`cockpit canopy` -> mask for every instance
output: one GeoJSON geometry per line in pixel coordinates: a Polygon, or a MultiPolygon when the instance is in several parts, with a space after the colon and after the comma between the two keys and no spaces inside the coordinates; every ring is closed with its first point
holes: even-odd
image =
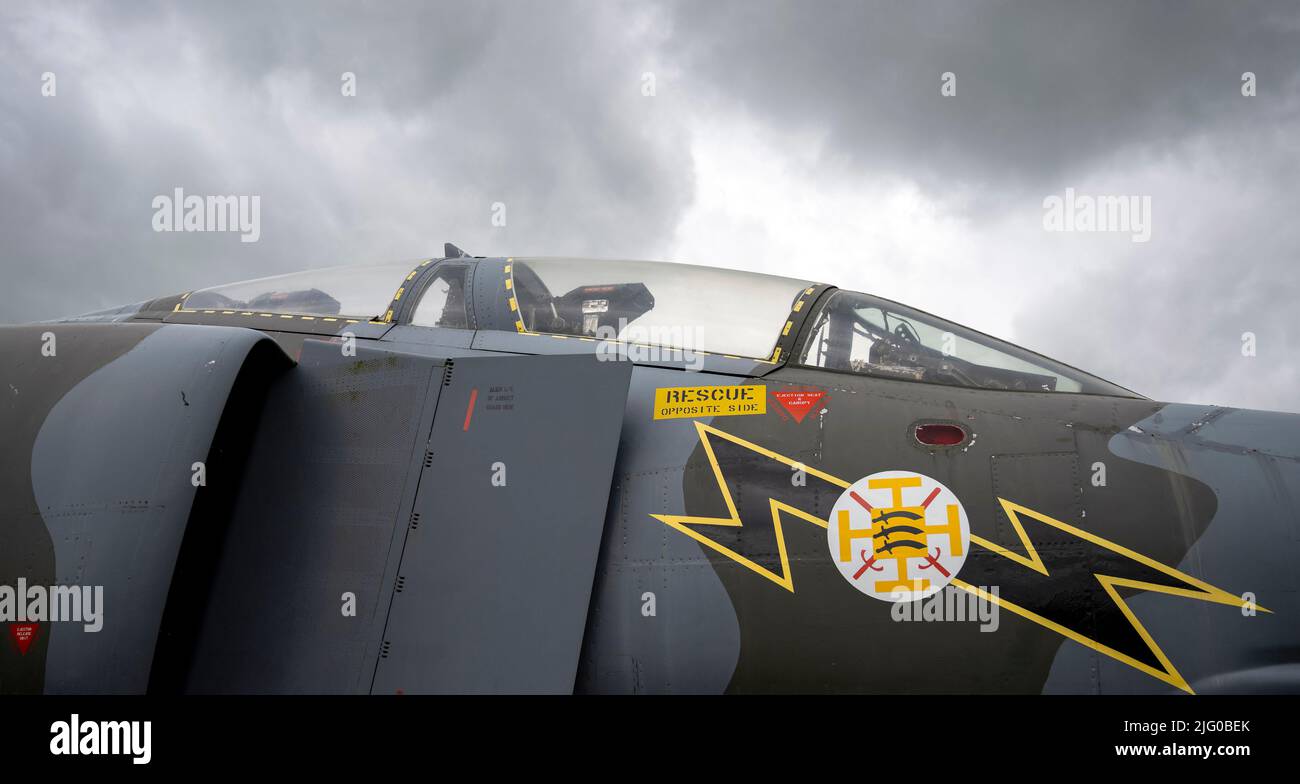
{"type": "Polygon", "coordinates": [[[775,363],[783,362],[844,373],[982,389],[1134,396],[1128,390],[1011,344],[905,306],[865,294],[831,289],[806,280],[707,267],[657,262],[550,258],[486,259],[463,257],[444,260],[328,268],[271,277],[197,290],[175,307],[181,314],[263,315],[288,313],[305,320],[399,322],[415,326],[562,336],[775,363]]]}

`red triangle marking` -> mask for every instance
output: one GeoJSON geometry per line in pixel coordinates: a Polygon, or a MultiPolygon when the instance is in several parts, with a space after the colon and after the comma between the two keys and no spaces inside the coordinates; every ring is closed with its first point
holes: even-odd
{"type": "Polygon", "coordinates": [[[9,626],[10,634],[19,649],[20,654],[25,656],[36,637],[39,630],[39,623],[14,623],[9,626]]]}
{"type": "Polygon", "coordinates": [[[793,416],[797,423],[801,423],[810,410],[828,394],[823,390],[784,390],[771,393],[773,397],[793,416]]]}

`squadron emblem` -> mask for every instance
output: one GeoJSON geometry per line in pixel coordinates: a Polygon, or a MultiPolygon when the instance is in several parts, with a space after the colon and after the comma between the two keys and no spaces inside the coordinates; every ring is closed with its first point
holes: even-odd
{"type": "Polygon", "coordinates": [[[866,476],[848,487],[833,506],[827,529],[828,543],[833,562],[848,582],[865,594],[888,602],[915,601],[936,593],[954,579],[964,563],[970,544],[969,521],[958,499],[946,486],[927,476],[907,471],[885,471],[866,476]]]}

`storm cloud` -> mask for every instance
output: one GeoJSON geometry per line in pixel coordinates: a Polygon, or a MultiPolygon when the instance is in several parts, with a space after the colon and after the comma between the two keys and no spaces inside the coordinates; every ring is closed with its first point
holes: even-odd
{"type": "Polygon", "coordinates": [[[636,55],[647,36],[643,13],[608,5],[565,9],[553,4],[453,4],[415,4],[257,3],[4,5],[0,38],[0,176],[3,180],[3,263],[10,283],[0,295],[0,318],[11,321],[53,316],[259,275],[330,265],[435,255],[448,240],[480,253],[517,248],[592,255],[636,253],[668,235],[690,196],[690,158],[680,128],[656,123],[639,94],[643,65],[636,55]],[[191,194],[259,194],[264,228],[259,243],[241,244],[235,235],[153,232],[151,200],[178,187],[191,194]],[[506,227],[490,224],[494,203],[506,204],[506,227]],[[56,96],[41,95],[42,74],[56,76],[56,96]],[[343,96],[343,74],[355,75],[356,97],[343,96]]]}
{"type": "Polygon", "coordinates": [[[1157,398],[1300,411],[1300,231],[1294,218],[1300,140],[1300,10],[1288,3],[711,2],[699,3],[432,3],[14,4],[0,7],[0,321],[16,322],[71,314],[238,279],[313,267],[437,255],[446,240],[478,253],[661,258],[793,275],[887,296],[1013,340],[1157,398]],[[234,234],[153,232],[151,200],[180,186],[192,194],[258,194],[262,205],[262,237],[245,244],[234,234]],[[1151,241],[1136,244],[1126,233],[1045,232],[1043,199],[1066,192],[1150,197],[1151,241]],[[1244,72],[1255,74],[1256,96],[1242,95],[1244,72]],[[58,79],[55,97],[41,94],[46,72],[58,79]],[[356,96],[342,95],[344,73],[355,75],[356,96]],[[1247,332],[1257,343],[1257,356],[1241,355],[1247,332]],[[496,204],[506,207],[506,226],[491,224],[496,204]]]}

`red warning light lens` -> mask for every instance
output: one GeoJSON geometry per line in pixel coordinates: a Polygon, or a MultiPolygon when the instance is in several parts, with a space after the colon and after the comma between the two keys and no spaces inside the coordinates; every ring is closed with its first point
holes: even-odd
{"type": "Polygon", "coordinates": [[[936,446],[951,446],[959,444],[966,440],[966,433],[964,429],[956,425],[946,424],[922,424],[915,427],[915,436],[918,442],[922,444],[936,446]]]}

